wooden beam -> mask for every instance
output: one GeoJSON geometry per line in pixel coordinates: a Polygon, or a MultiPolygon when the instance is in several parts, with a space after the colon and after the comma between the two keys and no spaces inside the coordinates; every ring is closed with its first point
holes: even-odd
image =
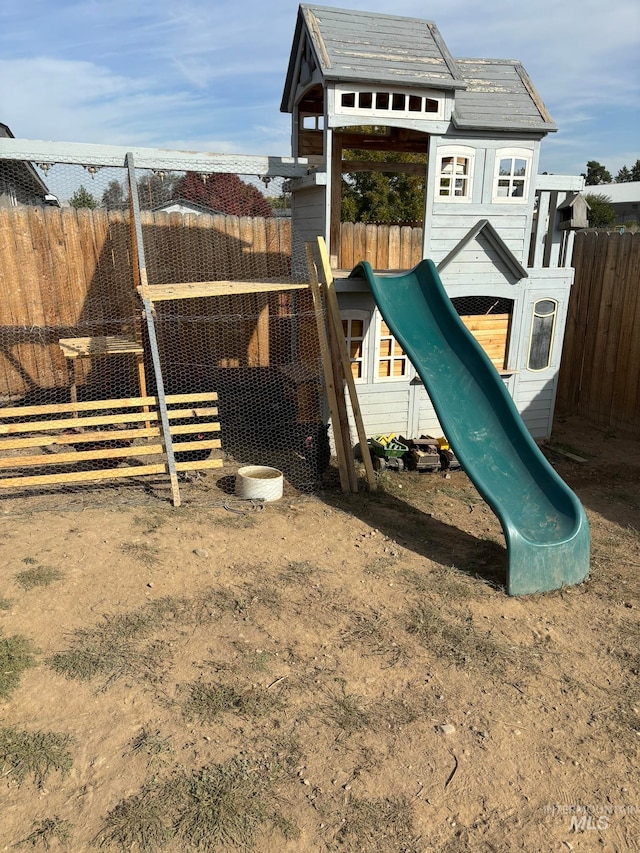
{"type": "Polygon", "coordinates": [[[324,240],[320,235],[317,239],[325,284],[326,299],[331,320],[338,340],[339,352],[342,365],[342,370],[349,394],[368,485],[371,491],[375,491],[377,487],[377,481],[369,451],[363,420],[351,367],[350,357],[346,345],[333,276],[331,270],[326,244],[324,240]]]}
{"type": "Polygon", "coordinates": [[[326,390],[332,422],[334,427],[333,432],[341,486],[343,493],[349,493],[350,489],[349,477],[346,465],[346,457],[343,436],[340,430],[339,414],[334,380],[321,295],[311,244],[306,244],[305,248],[309,275],[309,281],[313,302],[326,390]]]}
{"type": "MultiPolygon", "coordinates": [[[[129,467],[122,467],[110,469],[100,469],[92,471],[83,471],[4,478],[0,479],[0,488],[21,488],[25,487],[83,482],[141,476],[155,474],[168,474],[168,464],[164,463],[129,467]]],[[[221,459],[210,459],[196,462],[176,462],[176,471],[183,471],[221,468],[223,463],[221,459]]]]}
{"type": "MultiPolygon", "coordinates": [[[[159,455],[165,451],[161,444],[135,446],[114,448],[106,446],[98,449],[74,451],[69,453],[41,454],[0,458],[0,469],[4,469],[75,464],[93,460],[119,459],[142,456],[159,455]]],[[[174,451],[183,452],[195,450],[205,450],[220,449],[222,442],[218,439],[211,440],[179,442],[174,443],[174,451]]],[[[87,442],[87,438],[83,436],[83,443],[87,442]]],[[[103,437],[102,441],[109,441],[103,437]]]]}
{"type": "Polygon", "coordinates": [[[306,289],[308,284],[304,283],[257,281],[208,281],[204,282],[193,282],[147,285],[144,289],[138,288],[138,292],[144,297],[149,298],[152,302],[221,296],[229,296],[292,290],[306,289]]]}
{"type": "MultiPolygon", "coordinates": [[[[66,418],[62,419],[37,421],[25,421],[10,423],[0,423],[0,435],[15,435],[21,433],[31,433],[35,432],[46,433],[55,430],[71,429],[76,430],[89,426],[96,427],[112,426],[120,424],[129,424],[144,420],[146,426],[151,422],[161,422],[161,416],[159,412],[142,412],[133,411],[114,414],[105,414],[73,419],[66,418]]],[[[192,409],[174,409],[167,412],[168,428],[174,429],[169,422],[173,419],[197,417],[192,409]]],[[[119,434],[112,434],[109,438],[118,438],[119,434]]]]}
{"type": "MultiPolygon", "coordinates": [[[[97,411],[105,409],[138,408],[144,405],[153,406],[157,405],[157,399],[151,395],[144,397],[124,398],[109,400],[86,401],[75,403],[48,404],[29,406],[19,406],[0,408],[0,420],[10,417],[31,417],[35,415],[41,415],[71,413],[77,411],[97,411]]],[[[217,392],[166,395],[166,404],[179,404],[183,405],[193,402],[215,402],[218,398],[217,392]]]]}
{"type": "Polygon", "coordinates": [[[412,163],[372,161],[342,160],[341,167],[342,173],[369,172],[399,173],[418,176],[425,177],[426,173],[426,163],[412,163]]]}

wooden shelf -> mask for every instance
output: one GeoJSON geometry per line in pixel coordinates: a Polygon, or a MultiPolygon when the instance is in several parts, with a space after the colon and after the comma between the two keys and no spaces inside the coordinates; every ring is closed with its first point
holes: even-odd
{"type": "Polygon", "coordinates": [[[99,336],[95,337],[65,338],[59,339],[59,344],[65,358],[70,359],[105,355],[126,354],[143,354],[143,347],[139,341],[125,336],[99,336]]]}
{"type": "Polygon", "coordinates": [[[308,283],[277,282],[271,281],[208,281],[206,282],[193,282],[162,284],[140,286],[136,289],[143,299],[149,299],[154,302],[195,298],[200,298],[281,291],[307,289],[308,283]]]}

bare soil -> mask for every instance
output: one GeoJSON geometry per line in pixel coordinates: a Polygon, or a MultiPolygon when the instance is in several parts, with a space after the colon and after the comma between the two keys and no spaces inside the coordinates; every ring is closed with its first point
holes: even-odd
{"type": "Polygon", "coordinates": [[[382,472],[379,492],[343,496],[329,475],[321,492],[309,498],[285,485],[285,498],[256,510],[228,495],[234,468],[212,471],[183,487],[184,505],[173,509],[165,495],[128,485],[107,490],[3,498],[0,504],[0,639],[25,638],[33,649],[33,662],[0,702],[0,849],[157,850],[353,851],[363,853],[637,850],[640,837],[639,749],[640,745],[640,444],[571,420],[557,424],[552,444],[586,459],[584,463],[547,449],[547,457],[583,501],[592,533],[592,572],[585,584],[546,594],[513,599],[504,593],[505,551],[500,524],[463,473],[382,472]],[[58,758],[32,754],[33,767],[10,752],[15,732],[57,734],[58,758]]]}

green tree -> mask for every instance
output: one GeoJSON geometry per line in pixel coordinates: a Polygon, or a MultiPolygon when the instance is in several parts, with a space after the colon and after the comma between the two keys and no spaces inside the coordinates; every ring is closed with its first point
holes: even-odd
{"type": "Polygon", "coordinates": [[[151,210],[168,201],[174,198],[174,192],[176,185],[180,179],[180,176],[172,172],[148,172],[138,179],[137,185],[140,204],[140,208],[144,210],[151,210]]]}
{"type": "Polygon", "coordinates": [[[189,172],[175,184],[174,198],[192,201],[228,215],[242,216],[273,217],[273,210],[269,202],[258,188],[243,181],[237,174],[227,173],[215,173],[207,175],[205,180],[200,174],[189,172]]]}
{"type": "Polygon", "coordinates": [[[601,164],[598,161],[592,160],[587,162],[587,173],[582,175],[586,178],[585,185],[595,185],[612,182],[612,178],[610,172],[601,164]]]}
{"type": "Polygon", "coordinates": [[[630,168],[631,181],[640,181],[640,159],[637,159],[634,165],[630,168]]]}
{"type": "Polygon", "coordinates": [[[115,179],[109,183],[102,196],[101,206],[109,210],[125,210],[128,206],[128,201],[122,184],[115,179]]]}
{"type": "Polygon", "coordinates": [[[589,193],[584,196],[589,206],[588,219],[590,227],[597,228],[605,228],[613,226],[616,220],[616,216],[611,204],[611,199],[604,194],[589,193]]]}
{"type": "Polygon", "coordinates": [[[72,195],[69,200],[71,206],[77,209],[83,208],[94,209],[98,207],[98,202],[94,196],[83,186],[80,186],[72,195]]]}
{"type": "MultiPolygon", "coordinates": [[[[372,171],[364,169],[347,173],[342,178],[341,220],[349,222],[402,223],[422,222],[424,216],[425,188],[425,174],[412,174],[401,171],[372,171]]],[[[424,156],[410,153],[377,151],[373,150],[345,150],[342,157],[347,161],[356,161],[362,163],[374,163],[379,162],[405,164],[421,164],[426,174],[426,165],[424,156]]]]}
{"type": "Polygon", "coordinates": [[[616,176],[615,181],[616,183],[629,182],[633,180],[631,176],[631,172],[626,165],[623,165],[616,176]]]}

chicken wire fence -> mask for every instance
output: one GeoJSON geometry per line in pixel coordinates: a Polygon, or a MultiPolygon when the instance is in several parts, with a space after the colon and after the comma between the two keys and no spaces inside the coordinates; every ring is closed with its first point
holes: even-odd
{"type": "Polygon", "coordinates": [[[291,202],[286,176],[136,167],[129,160],[123,167],[38,163],[0,159],[0,498],[62,491],[101,494],[170,494],[176,504],[187,494],[232,490],[234,472],[242,465],[272,466],[282,472],[289,487],[308,494],[319,489],[330,461],[325,398],[318,337],[319,306],[308,289],[304,241],[292,231],[291,202]]]}

